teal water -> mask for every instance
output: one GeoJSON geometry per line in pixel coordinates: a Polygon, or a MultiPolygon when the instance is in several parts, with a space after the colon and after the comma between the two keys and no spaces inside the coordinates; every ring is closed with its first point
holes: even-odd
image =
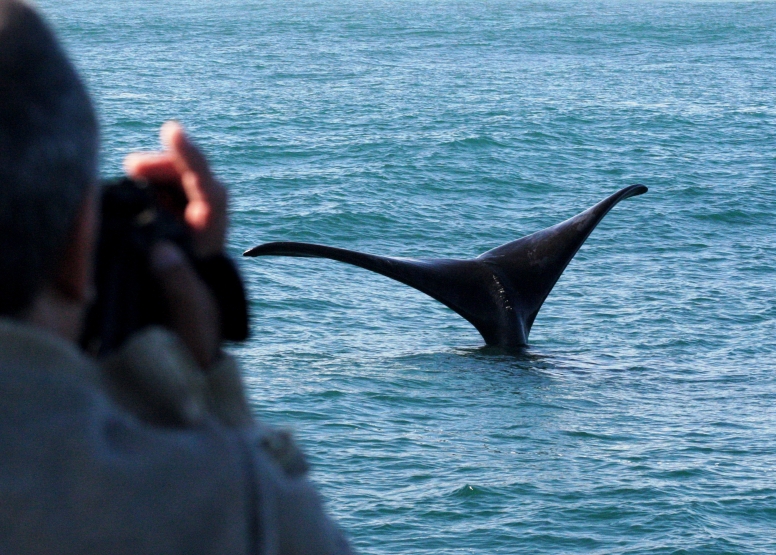
{"type": "Polygon", "coordinates": [[[240,259],[251,296],[253,337],[233,350],[243,363],[255,413],[263,419],[292,427],[314,463],[313,475],[332,511],[361,553],[776,554],[776,2],[332,1],[172,0],[168,2],[41,0],[40,4],[76,59],[97,101],[103,125],[105,175],[116,174],[126,151],[156,147],[156,128],[169,117],[184,121],[232,191],[232,254],[269,240],[311,241],[387,255],[469,257],[567,218],[629,183],[644,183],[651,191],[617,206],[587,241],[546,302],[532,330],[530,347],[519,357],[484,348],[477,332],[456,314],[414,290],[356,268],[315,259],[240,259]]]}

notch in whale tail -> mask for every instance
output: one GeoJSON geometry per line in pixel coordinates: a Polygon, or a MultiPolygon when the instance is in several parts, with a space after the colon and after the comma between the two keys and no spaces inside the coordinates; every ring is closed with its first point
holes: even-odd
{"type": "Polygon", "coordinates": [[[415,288],[444,304],[470,322],[480,333],[487,344],[509,349],[525,346],[533,323],[543,303],[569,263],[590,234],[609,211],[620,201],[646,192],[648,188],[640,184],[624,188],[585,211],[559,224],[490,250],[474,259],[412,259],[377,256],[349,250],[308,243],[286,242],[266,243],[245,251],[244,256],[284,256],[326,258],[354,265],[383,275],[415,288]]]}

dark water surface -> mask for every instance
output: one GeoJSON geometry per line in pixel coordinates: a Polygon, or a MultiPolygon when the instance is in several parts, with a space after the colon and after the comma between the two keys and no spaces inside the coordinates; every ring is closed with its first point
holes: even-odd
{"type": "Polygon", "coordinates": [[[257,416],[293,427],[309,455],[326,502],[362,553],[776,554],[776,2],[297,1],[42,1],[42,8],[63,37],[94,93],[103,123],[105,175],[116,174],[126,151],[156,147],[157,126],[170,117],[183,120],[231,187],[233,223],[232,254],[268,240],[313,241],[385,255],[469,257],[572,216],[625,185],[643,182],[650,193],[621,203],[599,226],[564,274],[536,320],[529,349],[519,357],[484,348],[474,328],[449,310],[415,291],[366,271],[318,259],[241,259],[252,301],[253,338],[233,350],[242,361],[257,416]]]}

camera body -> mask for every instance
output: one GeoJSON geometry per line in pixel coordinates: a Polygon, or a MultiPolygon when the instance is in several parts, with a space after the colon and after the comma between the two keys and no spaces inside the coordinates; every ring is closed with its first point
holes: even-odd
{"type": "Polygon", "coordinates": [[[202,259],[195,256],[190,233],[182,217],[187,200],[178,186],[157,186],[127,177],[103,182],[101,188],[102,215],[96,254],[95,274],[96,300],[88,312],[81,344],[89,352],[100,355],[116,350],[132,333],[150,325],[170,326],[166,300],[150,269],[149,255],[153,246],[160,241],[171,241],[184,252],[217,301],[221,317],[221,334],[223,339],[243,341],[248,335],[247,305],[242,282],[232,262],[223,254],[202,259]]]}

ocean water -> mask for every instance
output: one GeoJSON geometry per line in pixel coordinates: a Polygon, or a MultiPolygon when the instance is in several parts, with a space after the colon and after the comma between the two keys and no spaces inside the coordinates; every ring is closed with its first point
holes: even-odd
{"type": "Polygon", "coordinates": [[[619,204],[592,234],[547,299],[530,335],[530,348],[517,355],[486,348],[474,328],[448,309],[414,290],[360,269],[318,259],[240,258],[251,300],[252,338],[230,348],[241,360],[256,416],[292,428],[307,452],[326,504],[361,553],[494,554],[776,554],[776,2],[349,0],[221,0],[117,1],[38,0],[89,84],[102,120],[105,176],[119,173],[124,153],[157,147],[157,128],[169,117],[183,120],[231,191],[231,254],[270,240],[308,241],[393,256],[469,257],[572,216],[629,183],[644,183],[651,191],[619,204]]]}

